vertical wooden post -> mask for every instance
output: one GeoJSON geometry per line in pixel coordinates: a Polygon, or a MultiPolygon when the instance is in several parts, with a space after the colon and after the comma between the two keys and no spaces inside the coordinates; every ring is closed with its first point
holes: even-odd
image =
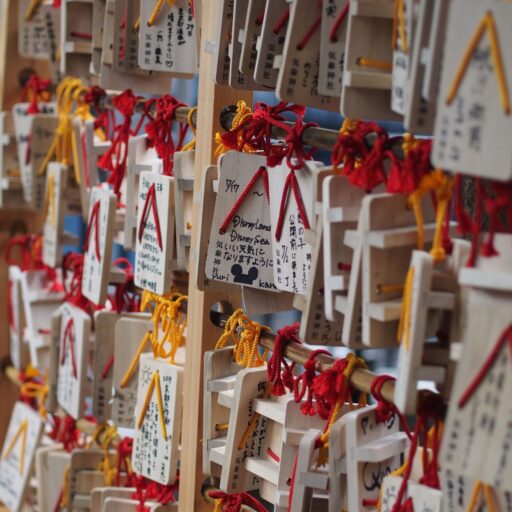
{"type": "MultiPolygon", "coordinates": [[[[229,302],[235,307],[240,303],[240,293],[226,294],[199,291],[195,285],[196,281],[195,270],[191,269],[189,289],[185,376],[184,383],[184,401],[180,472],[179,512],[211,510],[211,505],[207,504],[201,494],[201,486],[205,478],[201,470],[202,444],[203,359],[205,351],[213,349],[221,331],[210,322],[210,309],[217,302],[229,302]]],[[[214,85],[213,78],[214,57],[205,51],[208,42],[214,40],[219,16],[218,1],[209,0],[203,3],[197,122],[197,140],[195,166],[194,197],[197,197],[201,190],[204,169],[214,162],[214,137],[216,132],[222,131],[219,121],[219,116],[224,106],[235,103],[241,98],[250,104],[253,95],[248,92],[238,92],[228,87],[214,85]]],[[[197,230],[199,219],[199,205],[195,202],[193,208],[191,254],[195,253],[200,234],[197,230]]]]}
{"type": "MultiPolygon", "coordinates": [[[[24,68],[31,68],[45,77],[49,76],[48,61],[24,59],[18,55],[18,0],[0,0],[0,110],[9,110],[20,98],[20,87],[18,77],[19,72],[24,68]]],[[[0,212],[0,289],[7,291],[7,267],[4,257],[4,249],[11,235],[16,232],[24,232],[35,233],[39,232],[42,224],[42,215],[27,209],[11,209],[0,212]]],[[[1,371],[0,378],[0,396],[2,396],[2,413],[0,417],[0,444],[3,441],[9,421],[11,408],[19,395],[19,388],[14,384],[1,371]]],[[[7,303],[4,299],[0,305],[0,366],[8,361],[10,351],[9,336],[9,323],[7,317],[7,303]]]]}

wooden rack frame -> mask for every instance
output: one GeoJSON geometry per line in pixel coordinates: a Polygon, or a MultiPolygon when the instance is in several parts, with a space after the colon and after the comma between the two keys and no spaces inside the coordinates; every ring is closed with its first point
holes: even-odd
{"type": "MultiPolygon", "coordinates": [[[[196,280],[194,265],[191,265],[188,295],[187,314],[188,318],[187,351],[184,376],[184,401],[181,451],[179,512],[206,511],[211,509],[211,505],[206,502],[202,493],[204,478],[201,461],[203,385],[203,361],[205,352],[214,348],[229,315],[241,302],[241,292],[220,293],[199,291],[195,286],[196,280]]],[[[194,185],[194,199],[192,225],[191,258],[195,257],[200,235],[198,231],[203,174],[206,167],[216,163],[214,142],[215,134],[229,128],[234,115],[233,105],[240,99],[252,104],[252,93],[247,91],[237,91],[225,86],[218,86],[212,82],[214,57],[208,50],[215,39],[218,14],[216,2],[203,2],[198,102],[198,108],[192,119],[197,131],[194,185]]],[[[332,151],[339,135],[337,131],[310,126],[303,132],[303,141],[305,145],[332,151]]],[[[350,384],[359,391],[368,392],[376,375],[368,370],[356,368],[350,377],[350,384]]],[[[311,349],[296,343],[288,343],[284,350],[285,356],[296,363],[304,364],[311,354],[311,349]]],[[[318,355],[315,359],[320,370],[330,368],[336,359],[326,355],[318,355]]],[[[260,344],[267,349],[273,351],[275,335],[266,332],[261,335],[260,344]]],[[[382,386],[382,396],[392,403],[394,394],[394,383],[389,381],[382,386]]],[[[190,109],[186,107],[179,107],[175,114],[176,121],[187,122],[190,109]]],[[[276,139],[283,139],[287,134],[285,130],[274,128],[272,132],[276,139]]],[[[102,100],[101,106],[111,109],[113,94],[102,100]]],[[[6,373],[11,380],[16,380],[16,373],[11,367],[6,373]]],[[[144,103],[142,99],[136,107],[138,113],[144,112],[144,103]]],[[[401,140],[393,143],[393,149],[399,155],[401,140]]],[[[84,431],[90,432],[91,424],[78,423],[84,431]]]]}
{"type": "MultiPolygon", "coordinates": [[[[187,353],[185,370],[184,403],[181,453],[187,455],[181,459],[179,512],[192,510],[203,511],[211,507],[205,503],[201,488],[205,477],[201,472],[201,435],[203,363],[204,353],[213,348],[229,316],[226,312],[240,303],[240,295],[198,291],[195,286],[196,280],[192,269],[189,282],[187,353]],[[215,303],[220,305],[220,313],[211,309],[215,303]]],[[[214,163],[214,136],[216,132],[229,130],[236,110],[233,100],[243,99],[249,103],[252,95],[213,84],[210,77],[210,55],[203,52],[201,57],[202,69],[200,76],[198,110],[193,114],[192,121],[197,130],[194,195],[200,198],[203,171],[206,166],[214,163]]],[[[302,138],[304,145],[332,151],[339,136],[338,131],[312,126],[304,130],[302,138]]],[[[351,386],[361,392],[370,393],[371,385],[377,375],[368,370],[355,368],[350,379],[351,386]]],[[[288,343],[284,350],[285,357],[299,364],[305,364],[313,351],[297,343],[288,343]]],[[[196,247],[199,234],[194,228],[198,223],[199,215],[198,206],[195,202],[193,213],[191,255],[196,247]]],[[[445,409],[441,396],[430,392],[419,392],[419,402],[435,400],[441,411],[445,409]]],[[[319,370],[329,369],[334,364],[335,358],[320,354],[315,359],[319,370]]],[[[382,397],[392,403],[394,396],[394,382],[386,381],[381,388],[382,397]]],[[[263,332],[259,343],[269,351],[273,350],[275,337],[273,333],[263,332]]],[[[190,107],[180,107],[175,110],[175,119],[187,123],[190,107]]],[[[283,141],[287,134],[286,130],[273,126],[272,136],[283,141]]],[[[393,151],[401,157],[401,137],[393,141],[393,151]]],[[[113,108],[112,96],[107,96],[102,102],[102,107],[113,108]]],[[[143,113],[145,100],[141,100],[135,111],[143,113]]],[[[203,39],[209,34],[207,26],[203,30],[203,39]]],[[[372,144],[374,137],[368,137],[368,145],[372,144]]],[[[210,2],[205,8],[205,15],[211,7],[210,2]]],[[[154,107],[148,111],[150,116],[154,107]]],[[[290,127],[294,123],[286,122],[290,127]]]]}

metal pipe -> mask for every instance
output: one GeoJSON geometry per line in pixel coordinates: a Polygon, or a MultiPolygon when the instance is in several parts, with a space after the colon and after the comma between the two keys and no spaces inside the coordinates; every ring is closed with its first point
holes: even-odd
{"type": "MultiPolygon", "coordinates": [[[[370,394],[372,383],[378,375],[368,370],[356,367],[352,373],[349,381],[351,386],[359,391],[370,394]]],[[[304,345],[293,342],[288,342],[284,348],[284,356],[295,363],[303,365],[310,357],[313,350],[304,345]]],[[[428,401],[430,405],[430,407],[433,403],[442,416],[446,411],[446,405],[443,398],[440,394],[427,391],[418,391],[418,402],[419,406],[428,401]]],[[[334,357],[323,354],[319,354],[314,358],[319,371],[325,370],[331,368],[336,360],[334,357]]],[[[394,397],[395,383],[392,381],[386,381],[381,388],[381,394],[384,399],[390,403],[394,403],[394,397]]],[[[261,335],[259,344],[264,348],[272,352],[275,341],[275,334],[265,331],[261,335]]],[[[212,311],[210,317],[213,324],[223,329],[230,315],[212,311]]]]}

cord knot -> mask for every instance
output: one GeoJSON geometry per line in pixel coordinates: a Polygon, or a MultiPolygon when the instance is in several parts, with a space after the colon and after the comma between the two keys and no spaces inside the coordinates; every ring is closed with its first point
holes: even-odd
{"type": "Polygon", "coordinates": [[[268,379],[272,386],[271,391],[276,396],[281,396],[285,394],[287,388],[292,392],[294,383],[293,372],[296,363],[289,364],[286,360],[284,354],[286,345],[291,342],[297,343],[301,343],[298,334],[299,323],[297,322],[277,331],[272,355],[267,362],[267,369],[268,379]]]}
{"type": "Polygon", "coordinates": [[[313,384],[317,375],[316,369],[317,369],[315,358],[320,354],[330,355],[329,351],[322,349],[312,351],[304,365],[304,372],[295,379],[293,390],[294,390],[294,399],[296,403],[301,403],[301,410],[302,414],[312,416],[318,413],[325,420],[330,412],[324,406],[323,408],[324,402],[321,400],[316,400],[313,402],[314,395],[313,388],[313,384]],[[304,396],[306,398],[303,402],[304,396]]]}

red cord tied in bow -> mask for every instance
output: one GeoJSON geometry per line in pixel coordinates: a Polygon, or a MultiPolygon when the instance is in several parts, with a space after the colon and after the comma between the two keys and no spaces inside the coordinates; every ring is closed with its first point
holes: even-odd
{"type": "Polygon", "coordinates": [[[272,126],[282,130],[287,133],[283,144],[271,144],[268,153],[265,146],[264,154],[267,156],[267,163],[270,168],[280,164],[285,158],[289,168],[293,170],[297,170],[302,168],[306,160],[312,159],[315,149],[305,150],[303,142],[303,133],[307,128],[318,126],[316,123],[303,123],[303,116],[305,112],[304,107],[294,105],[288,106],[285,105],[281,110],[262,109],[254,112],[253,119],[262,119],[265,130],[265,142],[267,147],[271,138],[272,126]],[[287,124],[280,112],[292,112],[299,116],[291,127],[287,124]]]}
{"type": "Polygon", "coordinates": [[[391,162],[391,168],[387,180],[387,184],[386,188],[388,192],[393,193],[411,194],[417,189],[423,177],[428,174],[433,170],[430,160],[430,155],[432,147],[432,140],[426,139],[414,139],[410,134],[405,134],[403,145],[403,157],[401,162],[390,149],[386,154],[391,162]]]}
{"type": "Polygon", "coordinates": [[[274,106],[270,106],[262,102],[256,103],[249,129],[245,135],[246,142],[252,145],[255,150],[260,149],[269,160],[267,164],[271,167],[276,165],[282,161],[284,148],[282,144],[276,144],[272,132],[273,127],[280,128],[288,133],[291,129],[286,123],[285,113],[295,116],[295,121],[302,120],[305,114],[306,110],[304,106],[284,102],[280,102],[274,106]]]}
{"type": "Polygon", "coordinates": [[[111,130],[115,123],[115,113],[113,109],[104,108],[102,101],[106,96],[105,90],[98,86],[91,86],[85,95],[84,101],[94,109],[95,120],[94,121],[94,130],[102,129],[107,139],[111,137],[111,130]]]}
{"type": "Polygon", "coordinates": [[[124,311],[131,312],[136,312],[140,310],[140,295],[132,291],[134,275],[131,263],[127,258],[122,257],[113,261],[112,265],[120,267],[124,270],[125,278],[123,282],[115,284],[115,293],[110,297],[110,301],[115,312],[119,314],[124,311]]]}
{"type": "Polygon", "coordinates": [[[63,418],[52,414],[52,429],[49,435],[50,438],[62,444],[65,451],[70,452],[80,446],[80,431],[76,426],[76,421],[71,416],[67,415],[63,418]]]}
{"type": "Polygon", "coordinates": [[[301,343],[298,334],[299,323],[297,322],[277,331],[272,354],[267,363],[267,373],[269,382],[272,386],[271,391],[275,396],[283,396],[286,392],[286,388],[293,392],[294,382],[294,378],[293,371],[296,363],[289,364],[285,359],[284,352],[286,345],[290,343],[301,343]]]}
{"type": "Polygon", "coordinates": [[[44,270],[47,283],[45,289],[51,293],[57,293],[62,292],[63,286],[55,269],[48,266],[42,261],[42,236],[30,234],[32,235],[21,235],[10,238],[5,248],[4,255],[6,262],[8,266],[17,266],[21,271],[36,270],[44,270]],[[21,262],[17,259],[13,258],[12,254],[14,249],[19,249],[21,254],[21,262]]]}
{"type": "Polygon", "coordinates": [[[66,325],[61,342],[61,346],[60,349],[61,353],[60,364],[63,365],[66,359],[67,352],[66,349],[66,342],[68,342],[72,366],[73,376],[76,380],[77,374],[75,351],[74,323],[73,318],[69,318],[66,325]]]}
{"type": "Polygon", "coordinates": [[[270,201],[269,196],[269,191],[268,172],[266,167],[262,166],[256,170],[251,179],[238,198],[222,223],[219,229],[219,234],[225,234],[229,225],[243,203],[247,198],[258,180],[262,177],[265,192],[268,202],[270,201]]]}
{"type": "Polygon", "coordinates": [[[43,269],[44,265],[40,248],[42,247],[41,241],[41,237],[37,235],[21,235],[10,238],[6,245],[4,252],[4,257],[8,266],[17,266],[20,270],[25,271],[31,269],[43,269]],[[21,261],[13,258],[12,251],[19,248],[21,256],[21,261]]]}
{"type": "Polygon", "coordinates": [[[141,243],[143,234],[148,222],[149,213],[152,212],[154,221],[157,240],[160,251],[163,251],[163,244],[157,205],[155,184],[154,183],[150,185],[147,191],[138,229],[138,239],[141,243]]]}
{"type": "Polygon", "coordinates": [[[70,252],[64,256],[62,267],[63,271],[64,293],[65,291],[64,301],[68,302],[81,309],[89,313],[91,309],[102,309],[93,306],[91,302],[87,298],[83,296],[81,291],[83,270],[83,254],[70,252]],[[71,278],[69,275],[71,272],[71,278]]]}
{"type": "Polygon", "coordinates": [[[285,123],[286,119],[284,114],[292,114],[298,119],[303,117],[305,113],[305,107],[284,102],[280,102],[273,107],[262,102],[255,103],[254,113],[246,116],[238,126],[221,135],[221,142],[227,148],[241,152],[245,150],[250,152],[261,151],[265,156],[275,158],[280,162],[283,157],[283,144],[276,144],[275,139],[272,135],[272,131],[273,127],[279,127],[288,132],[291,128],[285,123]]]}
{"type": "Polygon", "coordinates": [[[336,404],[348,402],[351,394],[351,389],[345,376],[345,371],[348,365],[348,359],[336,359],[332,367],[321,372],[315,379],[312,385],[312,391],[319,407],[324,411],[328,411],[329,416],[335,408],[336,404]]]}
{"type": "Polygon", "coordinates": [[[277,221],[275,236],[277,241],[280,241],[283,227],[290,193],[290,188],[293,193],[297,206],[300,219],[306,230],[310,228],[308,216],[302,197],[297,177],[295,173],[304,167],[305,161],[312,158],[314,150],[305,151],[302,140],[304,130],[312,126],[318,126],[314,123],[305,123],[305,125],[300,118],[296,120],[295,125],[291,128],[283,122],[272,120],[272,124],[289,132],[285,139],[285,146],[274,146],[272,154],[268,156],[267,161],[268,165],[272,167],[281,163],[285,157],[290,171],[285,181],[281,198],[279,214],[277,221]]]}
{"type": "Polygon", "coordinates": [[[107,93],[104,89],[99,86],[95,85],[90,87],[86,92],[84,96],[84,101],[92,107],[96,108],[100,108],[101,101],[105,98],[107,93]]]}
{"type": "Polygon", "coordinates": [[[179,485],[179,474],[176,481],[173,485],[163,485],[153,481],[148,480],[143,477],[139,477],[135,481],[135,486],[136,490],[132,495],[132,499],[136,500],[139,502],[136,508],[136,512],[149,512],[150,508],[146,506],[146,501],[155,501],[164,505],[176,502],[176,495],[179,485]]]}
{"type": "Polygon", "coordinates": [[[370,386],[370,393],[377,403],[376,413],[377,421],[380,422],[387,422],[393,415],[397,415],[403,429],[407,435],[411,440],[411,434],[405,417],[398,409],[395,404],[385,399],[382,395],[382,388],[386,382],[394,382],[396,381],[395,377],[384,374],[376,377],[372,382],[370,386]]]}
{"type": "Polygon", "coordinates": [[[382,395],[382,387],[387,382],[395,382],[396,378],[389,375],[378,375],[372,382],[370,386],[370,393],[377,403],[376,414],[378,422],[386,422],[397,410],[395,404],[386,400],[382,395]]]}
{"type": "Polygon", "coordinates": [[[319,354],[331,355],[329,351],[322,349],[312,351],[304,365],[304,372],[296,378],[294,384],[294,399],[296,403],[301,403],[301,410],[303,414],[312,416],[318,414],[323,419],[327,419],[330,411],[322,406],[325,404],[321,401],[314,401],[313,384],[317,376],[317,365],[315,359],[319,354]],[[304,402],[303,400],[306,395],[306,399],[304,402]]]}
{"type": "Polygon", "coordinates": [[[368,192],[387,181],[386,171],[384,165],[385,160],[389,159],[393,166],[399,166],[398,160],[389,147],[395,139],[390,139],[387,131],[374,122],[357,121],[346,119],[343,124],[332,152],[332,163],[335,169],[342,167],[341,173],[346,176],[353,185],[363,189],[368,192]],[[370,138],[374,138],[372,143],[367,142],[370,138]]]}
{"type": "Polygon", "coordinates": [[[154,103],[156,111],[153,119],[146,124],[145,130],[148,136],[148,143],[149,147],[154,147],[159,157],[163,162],[163,174],[167,176],[173,176],[173,160],[175,152],[180,151],[183,146],[184,140],[188,130],[188,124],[183,122],[179,122],[177,143],[175,143],[173,136],[173,127],[176,114],[176,110],[180,107],[188,107],[185,103],[180,102],[175,98],[169,95],[166,95],[155,100],[148,100],[145,108],[147,113],[149,107],[154,103]]]}
{"type": "Polygon", "coordinates": [[[127,478],[124,487],[130,487],[135,486],[136,480],[136,475],[130,470],[130,462],[133,449],[133,439],[129,437],[124,437],[119,443],[116,449],[116,469],[115,486],[119,487],[120,483],[121,473],[124,466],[124,470],[127,475],[127,478]]]}
{"type": "Polygon", "coordinates": [[[209,496],[216,501],[215,512],[240,512],[242,509],[242,504],[258,512],[266,512],[266,508],[253,496],[245,492],[229,494],[219,490],[213,490],[209,492],[209,496]]]}
{"type": "Polygon", "coordinates": [[[101,263],[101,258],[99,236],[99,221],[101,202],[99,199],[92,207],[91,212],[88,223],[86,229],[84,245],[84,250],[87,252],[89,249],[90,242],[91,232],[94,228],[95,237],[94,239],[95,247],[95,255],[97,260],[101,263]]]}
{"type": "Polygon", "coordinates": [[[24,86],[22,93],[21,101],[29,101],[30,104],[27,110],[27,114],[36,114],[40,112],[38,105],[38,101],[49,101],[51,98],[51,87],[52,83],[50,79],[42,79],[36,74],[32,74],[24,86]]]}
{"type": "Polygon", "coordinates": [[[114,133],[112,143],[108,150],[98,159],[98,167],[106,171],[110,172],[108,183],[112,185],[115,192],[119,198],[121,185],[126,173],[128,146],[129,136],[137,134],[146,116],[142,115],[134,132],[131,129],[131,125],[136,106],[140,98],[134,95],[132,91],[129,89],[116,96],[113,100],[113,104],[116,109],[123,117],[123,121],[114,128],[114,133]]]}

